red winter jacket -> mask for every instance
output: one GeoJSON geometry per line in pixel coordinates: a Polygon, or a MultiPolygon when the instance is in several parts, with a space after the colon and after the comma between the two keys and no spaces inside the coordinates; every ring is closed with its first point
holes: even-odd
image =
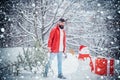
{"type": "MultiPolygon", "coordinates": [[[[51,52],[56,53],[60,52],[59,51],[59,47],[60,39],[60,33],[59,26],[57,24],[51,31],[49,37],[48,43],[48,47],[52,48],[51,49],[51,52]]],[[[64,35],[63,42],[63,49],[64,47],[63,52],[65,51],[66,43],[66,34],[64,30],[63,31],[64,35]]]]}

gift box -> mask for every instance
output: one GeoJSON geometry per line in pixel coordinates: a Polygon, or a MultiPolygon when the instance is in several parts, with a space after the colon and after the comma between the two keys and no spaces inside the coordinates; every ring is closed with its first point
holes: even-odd
{"type": "Polygon", "coordinates": [[[95,74],[107,76],[110,75],[108,76],[113,76],[114,74],[114,59],[102,58],[99,57],[95,59],[95,74]]]}
{"type": "Polygon", "coordinates": [[[113,59],[108,60],[111,62],[109,64],[108,62],[108,67],[110,67],[110,69],[107,69],[111,71],[107,71],[110,73],[107,73],[111,75],[109,76],[113,76],[114,74],[114,70],[115,60],[113,59]]]}

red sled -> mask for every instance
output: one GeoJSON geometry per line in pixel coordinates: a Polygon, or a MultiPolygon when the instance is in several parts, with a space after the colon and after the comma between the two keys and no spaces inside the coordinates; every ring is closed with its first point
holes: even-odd
{"type": "Polygon", "coordinates": [[[110,75],[108,76],[113,76],[114,74],[114,59],[110,59],[102,58],[97,58],[95,61],[95,74],[107,76],[110,75]]]}

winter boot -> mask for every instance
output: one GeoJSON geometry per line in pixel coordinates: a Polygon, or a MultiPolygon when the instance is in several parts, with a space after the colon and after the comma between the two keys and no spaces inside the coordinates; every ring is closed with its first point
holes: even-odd
{"type": "Polygon", "coordinates": [[[43,73],[43,77],[47,77],[47,73],[43,73]]]}
{"type": "Polygon", "coordinates": [[[59,73],[58,78],[62,79],[66,79],[66,77],[64,77],[61,73],[60,75],[59,73]]]}

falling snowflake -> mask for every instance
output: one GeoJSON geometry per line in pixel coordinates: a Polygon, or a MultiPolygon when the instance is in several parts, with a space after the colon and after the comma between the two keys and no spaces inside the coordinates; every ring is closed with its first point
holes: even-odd
{"type": "Polygon", "coordinates": [[[85,77],[88,79],[91,77],[87,76],[85,77]]]}
{"type": "Polygon", "coordinates": [[[118,31],[120,31],[119,27],[117,30],[118,31]]]}
{"type": "Polygon", "coordinates": [[[3,28],[1,28],[1,32],[5,32],[5,29],[3,28]]]}
{"type": "Polygon", "coordinates": [[[10,17],[8,20],[9,21],[11,21],[10,17]]]}
{"type": "Polygon", "coordinates": [[[7,55],[10,56],[9,52],[7,55]]]}
{"type": "Polygon", "coordinates": [[[117,12],[120,14],[120,11],[117,12]]]}
{"type": "Polygon", "coordinates": [[[97,6],[101,6],[100,2],[99,4],[98,2],[97,6]]]}
{"type": "Polygon", "coordinates": [[[2,34],[1,33],[0,38],[4,38],[4,35],[2,34]]]}
{"type": "Polygon", "coordinates": [[[102,11],[99,13],[103,14],[105,12],[102,11]]]}
{"type": "Polygon", "coordinates": [[[111,44],[114,44],[114,42],[111,42],[111,44]]]}
{"type": "Polygon", "coordinates": [[[0,62],[2,62],[2,59],[0,59],[0,62]]]}
{"type": "Polygon", "coordinates": [[[109,15],[109,16],[106,17],[109,19],[113,19],[113,17],[109,15]]]}
{"type": "Polygon", "coordinates": [[[8,47],[8,44],[6,44],[5,47],[8,47]]]}
{"type": "Polygon", "coordinates": [[[120,62],[119,60],[114,61],[117,62],[114,64],[119,64],[120,62]]]}
{"type": "Polygon", "coordinates": [[[39,79],[39,77],[37,76],[34,78],[39,79]]]}
{"type": "Polygon", "coordinates": [[[104,79],[104,77],[102,76],[99,78],[104,79]]]}
{"type": "Polygon", "coordinates": [[[21,79],[22,77],[22,79],[26,77],[22,76],[20,76],[21,79]]]}
{"type": "Polygon", "coordinates": [[[24,13],[22,10],[21,13],[24,13]]]}
{"type": "Polygon", "coordinates": [[[117,77],[120,79],[120,76],[117,77]]]}
{"type": "Polygon", "coordinates": [[[32,6],[35,7],[35,4],[33,2],[32,6]]]}

